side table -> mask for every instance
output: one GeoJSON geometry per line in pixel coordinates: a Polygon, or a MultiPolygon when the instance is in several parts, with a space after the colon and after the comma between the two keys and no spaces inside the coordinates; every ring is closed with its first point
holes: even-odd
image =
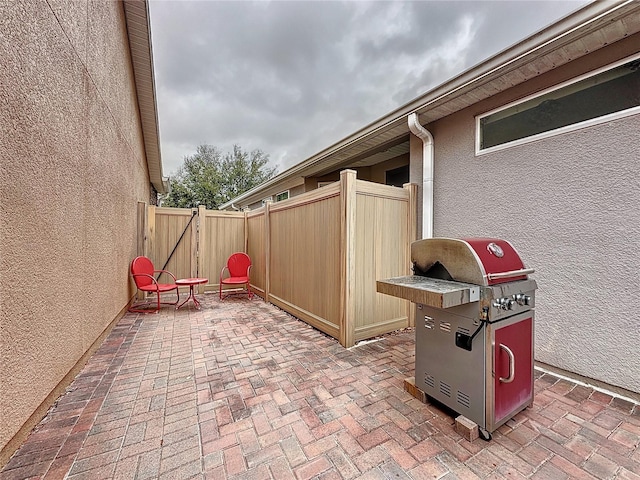
{"type": "Polygon", "coordinates": [[[175,281],[176,285],[181,286],[189,286],[190,290],[189,295],[186,300],[176,307],[176,309],[182,307],[191,297],[197,309],[200,307],[200,303],[195,296],[194,291],[194,286],[199,284],[203,284],[208,282],[208,278],[187,278],[183,279],[179,279],[175,281]]]}

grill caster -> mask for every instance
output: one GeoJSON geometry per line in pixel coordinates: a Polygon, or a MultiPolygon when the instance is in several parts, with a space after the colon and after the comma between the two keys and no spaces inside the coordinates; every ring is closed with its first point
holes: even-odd
{"type": "Polygon", "coordinates": [[[479,436],[482,440],[486,441],[490,441],[492,438],[492,434],[485,429],[480,427],[478,429],[479,436]]]}

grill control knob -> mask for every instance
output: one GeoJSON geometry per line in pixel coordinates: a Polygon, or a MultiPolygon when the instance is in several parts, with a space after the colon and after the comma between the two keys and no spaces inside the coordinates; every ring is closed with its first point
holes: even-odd
{"type": "Polygon", "coordinates": [[[530,305],[531,297],[521,293],[513,295],[513,299],[521,306],[526,306],[530,305]]]}
{"type": "Polygon", "coordinates": [[[516,303],[513,299],[504,297],[505,298],[501,298],[497,299],[493,302],[493,306],[496,308],[504,310],[512,310],[515,303],[516,303]]]}

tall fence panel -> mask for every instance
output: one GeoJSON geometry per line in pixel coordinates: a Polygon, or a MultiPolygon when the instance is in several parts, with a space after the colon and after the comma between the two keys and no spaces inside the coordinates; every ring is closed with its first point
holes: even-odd
{"type": "Polygon", "coordinates": [[[247,227],[248,231],[247,246],[247,253],[252,260],[251,277],[251,286],[253,291],[266,299],[267,283],[267,246],[265,233],[267,228],[266,221],[266,207],[247,213],[247,227]]]}
{"type": "Polygon", "coordinates": [[[353,285],[356,309],[353,319],[353,338],[355,342],[388,332],[409,326],[410,313],[409,302],[376,292],[376,280],[410,274],[410,253],[409,245],[412,240],[410,190],[357,181],[356,188],[354,283],[353,285]]]}
{"type": "Polygon", "coordinates": [[[219,279],[220,273],[230,255],[236,252],[246,252],[246,221],[244,212],[211,211],[200,206],[199,211],[198,272],[199,277],[208,278],[208,283],[201,289],[206,290],[217,290],[219,286],[219,279]]]}
{"type": "Polygon", "coordinates": [[[275,304],[322,331],[337,338],[339,334],[341,285],[340,280],[341,257],[340,236],[340,208],[339,185],[335,184],[316,190],[281,203],[274,204],[268,209],[269,227],[269,283],[268,298],[270,302],[275,304]]]}
{"type": "Polygon", "coordinates": [[[185,278],[197,276],[197,218],[192,219],[194,211],[190,209],[166,208],[149,206],[147,222],[148,232],[148,243],[147,254],[153,262],[156,269],[161,269],[166,265],[165,269],[171,272],[178,278],[185,278]]]}

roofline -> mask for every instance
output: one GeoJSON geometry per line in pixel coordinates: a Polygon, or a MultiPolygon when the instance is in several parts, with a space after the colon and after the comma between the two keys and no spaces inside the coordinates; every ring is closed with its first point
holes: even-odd
{"type": "MultiPolygon", "coordinates": [[[[470,68],[403,105],[345,138],[303,161],[291,167],[275,177],[220,206],[219,209],[225,209],[233,203],[239,203],[262,191],[274,186],[292,176],[319,163],[332,154],[356,142],[361,140],[394,123],[401,121],[410,114],[427,108],[434,103],[445,101],[449,97],[463,89],[470,88],[477,82],[497,76],[514,63],[533,55],[539,50],[558,41],[573,32],[578,30],[628,4],[632,4],[635,0],[623,0],[605,1],[595,0],[595,1],[566,15],[555,22],[470,68]]],[[[430,119],[434,121],[443,116],[430,119]]]]}
{"type": "Polygon", "coordinates": [[[160,146],[155,84],[150,23],[148,5],[147,0],[124,0],[124,9],[128,39],[134,76],[134,80],[145,151],[145,155],[149,173],[150,182],[158,193],[166,193],[168,189],[168,181],[163,174],[160,146]]]}

